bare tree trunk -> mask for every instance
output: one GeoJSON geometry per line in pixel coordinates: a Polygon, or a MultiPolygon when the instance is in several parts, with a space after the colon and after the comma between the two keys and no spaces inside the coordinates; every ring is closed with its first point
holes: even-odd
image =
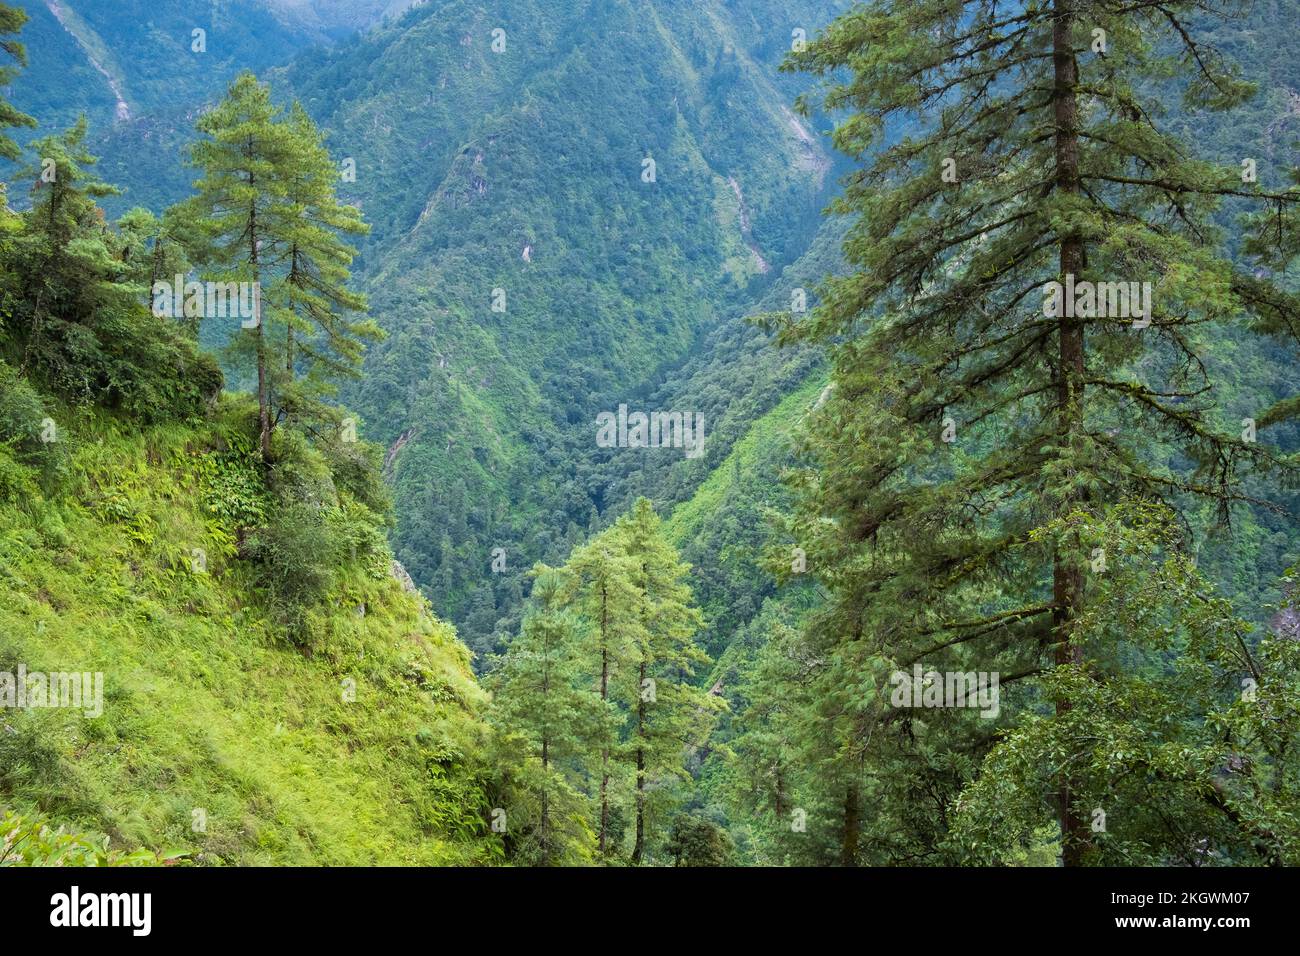
{"type": "MultiPolygon", "coordinates": [[[[253,279],[257,343],[256,347],[258,382],[260,449],[263,462],[269,462],[271,458],[269,400],[269,388],[266,364],[265,333],[261,312],[260,295],[258,291],[260,278],[256,201],[250,202],[250,224],[249,229],[250,259],[253,279]]],[[[250,174],[249,181],[250,187],[254,182],[254,176],[250,174]]]]}
{"type": "Polygon", "coordinates": [[[645,841],[644,832],[645,802],[645,729],[646,707],[644,695],[646,676],[646,661],[644,656],[640,662],[638,688],[637,729],[638,745],[636,751],[636,826],[635,841],[632,857],[633,864],[639,864],[642,859],[645,841]]]}
{"type": "MultiPolygon", "coordinates": [[[[609,818],[608,783],[609,748],[605,745],[602,749],[602,775],[600,789],[600,819],[598,849],[602,857],[606,853],[609,818]]],[[[602,585],[601,637],[601,664],[600,697],[603,707],[608,699],[608,590],[602,585]]]]}
{"type": "Polygon", "coordinates": [[[542,782],[540,831],[542,851],[542,865],[549,865],[551,856],[551,840],[550,836],[548,795],[549,747],[549,736],[544,736],[542,742],[542,763],[543,771],[542,782]]]}
{"type": "MultiPolygon", "coordinates": [[[[1077,65],[1069,36],[1076,17],[1072,0],[1056,0],[1053,30],[1054,101],[1056,169],[1056,189],[1068,193],[1080,192],[1080,169],[1077,92],[1077,65]]],[[[1057,410],[1061,445],[1069,448],[1082,429],[1082,396],[1085,365],[1083,322],[1065,314],[1074,310],[1067,305],[1059,319],[1057,410]]],[[[1059,666],[1081,662],[1081,650],[1071,642],[1071,623],[1083,604],[1083,574],[1076,554],[1063,553],[1059,544],[1053,566],[1054,625],[1056,636],[1054,663],[1059,666]]],[[[1088,844],[1088,829],[1076,811],[1071,776],[1065,772],[1058,781],[1058,808],[1062,840],[1062,862],[1066,866],[1079,865],[1088,844]]],[[[1067,275],[1081,277],[1085,256],[1083,241],[1074,235],[1063,237],[1058,255],[1062,283],[1067,275]]],[[[1055,704],[1058,716],[1069,712],[1070,700],[1058,699],[1055,704]]],[[[1072,497],[1060,503],[1060,514],[1068,512],[1076,503],[1072,497]]]]}
{"type": "MultiPolygon", "coordinates": [[[[286,329],[286,360],[285,369],[288,379],[291,383],[294,378],[294,330],[293,321],[296,315],[296,307],[291,304],[286,329]]],[[[296,243],[292,247],[290,258],[290,273],[287,279],[287,284],[291,287],[299,280],[298,259],[298,247],[296,243]]]]}
{"type": "Polygon", "coordinates": [[[856,867],[860,830],[860,793],[858,784],[854,782],[848,785],[845,796],[840,865],[847,867],[856,867]]]}

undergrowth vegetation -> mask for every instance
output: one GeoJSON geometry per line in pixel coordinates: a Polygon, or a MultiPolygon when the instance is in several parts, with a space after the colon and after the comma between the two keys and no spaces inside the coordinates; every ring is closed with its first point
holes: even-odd
{"type": "Polygon", "coordinates": [[[178,848],[200,863],[328,862],[448,863],[485,860],[494,852],[483,788],[481,708],[484,696],[470,675],[468,653],[451,630],[393,578],[383,532],[386,517],[361,499],[374,492],[334,473],[327,453],[290,439],[264,477],[256,455],[256,409],[248,400],[226,398],[208,422],[167,422],[144,429],[103,412],[62,408],[63,485],[56,487],[10,447],[0,449],[1,472],[29,492],[0,515],[0,670],[104,673],[104,713],[95,719],[67,709],[6,710],[0,718],[0,803],[108,835],[114,847],[178,848]]]}

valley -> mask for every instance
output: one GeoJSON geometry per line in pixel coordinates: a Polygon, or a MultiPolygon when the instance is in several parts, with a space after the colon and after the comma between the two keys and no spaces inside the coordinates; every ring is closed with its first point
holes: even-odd
{"type": "MultiPolygon", "coordinates": [[[[871,4],[871,17],[845,0],[630,0],[623,2],[56,0],[20,4],[26,64],[5,87],[15,148],[51,152],[66,179],[45,190],[15,151],[3,213],[0,436],[0,666],[107,673],[105,718],[81,723],[62,713],[0,714],[0,808],[86,833],[90,855],[101,833],[150,864],[661,865],[1021,865],[1184,861],[1187,840],[1137,793],[1157,780],[1214,852],[1241,865],[1296,859],[1284,808],[1296,788],[1285,721],[1271,725],[1234,703],[1241,670],[1289,711],[1290,646],[1275,640],[1291,610],[1297,562],[1291,239],[1300,72],[1276,24],[1296,15],[1291,0],[1262,1],[1242,17],[1179,14],[1260,88],[1247,99],[1226,78],[1207,104],[1195,58],[1155,62],[1182,40],[1124,20],[1111,29],[1115,60],[1074,53],[1091,73],[1078,195],[1064,202],[1027,162],[1058,162],[1026,124],[1042,103],[1002,112],[1001,91],[947,76],[939,47],[966,50],[975,23],[994,48],[1053,41],[1043,11],[871,4]],[[1087,749],[1066,698],[1101,729],[1081,790],[1112,809],[1117,843],[1085,839],[1044,768],[1062,748],[1087,749]],[[1002,704],[886,706],[897,674],[925,689],[933,673],[987,675],[1002,704]],[[257,288],[263,307],[218,309],[211,289],[257,288]],[[1089,251],[1053,283],[1051,255],[1078,235],[1089,251]],[[959,147],[970,180],[923,185],[959,147]],[[180,288],[191,275],[209,282],[192,317],[180,288]],[[1247,155],[1258,160],[1258,183],[1224,179],[1247,155]],[[968,92],[980,113],[935,93],[945,83],[968,92]],[[45,443],[34,424],[49,419],[67,438],[45,443]],[[239,134],[266,152],[238,156],[239,134]]],[[[998,61],[1000,82],[1017,91],[1016,65],[998,61]]]]}

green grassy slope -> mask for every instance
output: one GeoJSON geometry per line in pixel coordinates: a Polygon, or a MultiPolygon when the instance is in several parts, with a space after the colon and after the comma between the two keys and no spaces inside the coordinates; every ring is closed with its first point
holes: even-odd
{"type": "Polygon", "coordinates": [[[487,731],[478,717],[485,698],[469,672],[468,653],[449,626],[432,616],[422,599],[403,590],[380,552],[339,567],[325,602],[308,613],[306,646],[290,643],[254,582],[229,514],[248,503],[256,488],[230,449],[240,410],[228,408],[211,423],[126,428],[94,413],[59,419],[68,456],[62,493],[45,498],[11,457],[0,466],[0,671],[103,672],[104,713],[95,719],[69,709],[0,710],[0,807],[43,813],[75,830],[108,834],[114,846],[184,849],[198,862],[231,864],[468,863],[494,858],[480,759],[487,731]]]}
{"type": "Polygon", "coordinates": [[[666,524],[667,533],[693,567],[692,585],[706,617],[703,643],[715,658],[728,645],[734,633],[755,615],[765,599],[776,593],[771,577],[761,565],[773,533],[765,514],[770,510],[788,505],[788,492],[780,483],[781,472],[791,464],[802,418],[813,408],[825,384],[824,374],[816,371],[748,430],[691,497],[674,508],[666,524]]]}

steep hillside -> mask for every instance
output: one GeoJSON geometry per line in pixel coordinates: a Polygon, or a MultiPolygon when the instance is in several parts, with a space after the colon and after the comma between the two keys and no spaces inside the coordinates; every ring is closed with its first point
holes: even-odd
{"type": "Polygon", "coordinates": [[[0,710],[0,808],[42,814],[74,831],[106,834],[114,848],[172,849],[209,864],[471,863],[489,861],[498,845],[490,833],[482,764],[487,730],[479,717],[484,701],[455,633],[394,578],[387,549],[336,493],[330,524],[350,527],[351,554],[337,555],[300,621],[287,624],[282,596],[267,581],[264,553],[244,529],[254,512],[271,518],[271,498],[253,458],[248,405],[229,401],[211,420],[149,427],[47,405],[58,439],[39,452],[57,475],[53,487],[11,441],[18,416],[12,390],[4,403],[6,443],[0,450],[0,672],[102,674],[102,714],[95,707],[0,710]]]}

